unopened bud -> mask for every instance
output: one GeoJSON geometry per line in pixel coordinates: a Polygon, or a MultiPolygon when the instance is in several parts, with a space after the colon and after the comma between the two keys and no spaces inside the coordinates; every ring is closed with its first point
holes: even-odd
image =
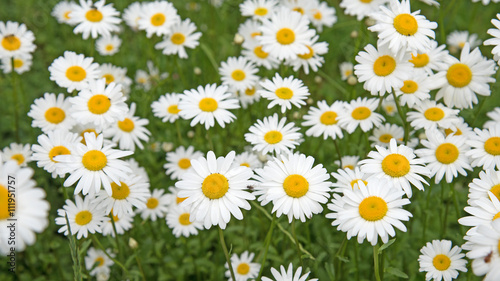
{"type": "Polygon", "coordinates": [[[295,119],[299,119],[300,117],[300,113],[296,111],[292,114],[292,117],[295,119]]]}
{"type": "Polygon", "coordinates": [[[354,75],[350,75],[347,79],[347,83],[350,85],[356,85],[358,81],[356,77],[354,75]]]}
{"type": "Polygon", "coordinates": [[[193,70],[195,75],[201,75],[202,73],[202,72],[201,68],[197,67],[193,67],[195,68],[193,70]]]}
{"type": "Polygon", "coordinates": [[[315,76],[314,79],[315,83],[319,84],[322,83],[323,80],[321,76],[315,76]]]}
{"type": "Polygon", "coordinates": [[[310,105],[314,103],[314,100],[312,98],[308,98],[306,101],[308,105],[309,104],[310,105]]]}
{"type": "Polygon", "coordinates": [[[373,26],[376,22],[375,20],[371,18],[367,18],[365,21],[366,26],[368,27],[373,26]]]}
{"type": "Polygon", "coordinates": [[[189,138],[193,138],[195,136],[195,132],[191,130],[187,132],[188,139],[189,138]]]}
{"type": "Polygon", "coordinates": [[[172,151],[173,147],[174,147],[173,143],[169,142],[166,142],[162,143],[162,148],[165,152],[169,152],[172,151]]]}
{"type": "Polygon", "coordinates": [[[357,38],[359,34],[358,31],[354,30],[350,33],[350,37],[353,38],[357,38]]]}
{"type": "Polygon", "coordinates": [[[244,39],[245,38],[241,35],[237,33],[236,33],[234,37],[233,42],[238,45],[241,45],[243,43],[244,39]]]}
{"type": "Polygon", "coordinates": [[[133,249],[137,249],[138,247],[138,242],[133,238],[129,238],[129,242],[128,243],[130,248],[133,249]]]}

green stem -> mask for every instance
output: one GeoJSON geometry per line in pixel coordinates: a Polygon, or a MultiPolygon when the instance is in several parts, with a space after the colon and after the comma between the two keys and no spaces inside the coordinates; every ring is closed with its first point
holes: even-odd
{"type": "Polygon", "coordinates": [[[90,235],[92,238],[93,243],[104,252],[107,257],[109,258],[116,264],[123,269],[123,270],[128,277],[129,275],[127,268],[120,262],[116,259],[111,256],[106,250],[100,242],[99,239],[96,238],[95,235],[90,235]]]}
{"type": "Polygon", "coordinates": [[[373,246],[373,253],[374,265],[374,269],[375,277],[377,281],[381,281],[380,275],[379,260],[378,256],[379,248],[380,247],[377,243],[377,245],[373,246]]]}
{"type": "Polygon", "coordinates": [[[236,280],[234,272],[230,258],[224,238],[223,234],[223,230],[222,230],[219,225],[219,236],[220,240],[228,265],[232,280],[236,280]]]}
{"type": "Polygon", "coordinates": [[[335,262],[335,280],[342,280],[342,269],[341,271],[342,265],[342,261],[340,258],[341,256],[342,258],[344,254],[347,246],[347,240],[348,242],[347,236],[345,236],[339,248],[336,253],[334,258],[336,259],[335,262]]]}
{"type": "MultiPolygon", "coordinates": [[[[453,183],[449,183],[449,186],[452,194],[455,210],[458,219],[459,218],[462,217],[461,216],[459,204],[458,199],[458,195],[453,185],[453,183]]],[[[460,232],[460,233],[464,233],[463,225],[459,224],[460,232]]]]}
{"type": "Polygon", "coordinates": [[[264,251],[263,257],[260,264],[261,264],[261,268],[260,268],[258,276],[255,280],[260,280],[262,276],[264,268],[265,263],[267,258],[267,255],[271,240],[272,240],[272,235],[276,219],[276,218],[277,217],[273,216],[269,230],[266,236],[264,251]]]}
{"type": "Polygon", "coordinates": [[[179,143],[179,145],[182,145],[183,144],[182,139],[181,131],[179,121],[180,123],[180,120],[176,120],[175,122],[176,126],[177,135],[179,143]]]}
{"type": "Polygon", "coordinates": [[[340,150],[337,139],[334,139],[334,144],[338,155],[340,166],[341,169],[343,167],[342,158],[341,150],[340,150]]]}
{"type": "Polygon", "coordinates": [[[445,208],[443,221],[442,222],[440,236],[443,237],[445,236],[447,227],[447,220],[448,216],[449,204],[448,200],[445,200],[444,195],[444,191],[445,187],[444,184],[441,184],[442,191],[441,194],[441,199],[442,203],[445,203],[445,208]]]}
{"type": "Polygon", "coordinates": [[[296,234],[296,228],[295,223],[296,219],[294,218],[292,219],[291,228],[293,237],[296,245],[297,253],[299,257],[300,265],[301,263],[302,268],[304,268],[302,257],[302,256],[299,245],[300,245],[296,234]]]}
{"type": "Polygon", "coordinates": [[[118,234],[117,232],[115,223],[113,215],[113,211],[111,211],[109,215],[109,216],[111,220],[114,236],[117,246],[118,255],[119,255],[121,259],[123,257],[121,256],[123,253],[121,250],[121,244],[119,243],[118,234]]]}
{"type": "Polygon", "coordinates": [[[140,259],[139,255],[137,253],[137,249],[134,249],[135,258],[139,268],[141,275],[143,281],[146,281],[147,280],[145,276],[145,275],[140,259]]]}
{"type": "Polygon", "coordinates": [[[431,196],[433,184],[431,183],[429,187],[429,188],[426,200],[425,209],[423,213],[423,218],[422,243],[425,243],[426,239],[427,220],[427,212],[429,209],[429,203],[431,199],[431,196]]]}
{"type": "Polygon", "coordinates": [[[398,113],[402,121],[403,126],[404,130],[404,140],[405,144],[407,144],[409,137],[409,130],[408,125],[405,118],[405,114],[402,109],[397,98],[395,91],[392,91],[393,97],[394,97],[394,101],[396,105],[398,113]]]}
{"type": "Polygon", "coordinates": [[[14,107],[13,106],[14,112],[14,120],[15,132],[16,142],[20,143],[20,136],[19,115],[19,103],[16,84],[16,73],[14,69],[14,61],[12,58],[11,62],[12,66],[11,77],[11,81],[13,90],[12,95],[13,95],[14,107]]]}

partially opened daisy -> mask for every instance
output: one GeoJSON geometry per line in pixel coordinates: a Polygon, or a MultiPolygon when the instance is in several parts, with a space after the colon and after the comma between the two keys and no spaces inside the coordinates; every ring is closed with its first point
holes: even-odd
{"type": "MultiPolygon", "coordinates": [[[[302,274],[302,268],[300,265],[297,269],[294,274],[292,262],[291,262],[286,270],[282,264],[280,267],[280,271],[276,270],[275,268],[271,268],[271,272],[275,281],[283,281],[287,280],[294,281],[318,281],[317,277],[312,279],[307,279],[308,275],[309,277],[310,272],[308,272],[303,275],[302,274]]],[[[262,277],[262,281],[273,281],[273,279],[266,277],[262,277]]]]}
{"type": "Polygon", "coordinates": [[[67,24],[72,25],[69,20],[70,20],[70,16],[71,12],[75,9],[76,4],[72,1],[61,1],[55,5],[51,13],[52,16],[55,17],[58,22],[59,23],[63,23],[67,24]]]}
{"type": "Polygon", "coordinates": [[[76,54],[75,52],[65,51],[63,56],[55,59],[48,69],[50,73],[50,80],[55,81],[60,87],[67,88],[68,94],[74,90],[80,91],[81,90],[88,87],[89,81],[97,79],[99,74],[97,63],[93,63],[93,58],[89,57],[86,58],[83,54],[76,54]]]}
{"type": "Polygon", "coordinates": [[[138,23],[140,19],[142,14],[142,10],[144,3],[142,2],[134,2],[127,6],[124,10],[122,16],[124,21],[133,31],[137,31],[139,29],[139,25],[138,23]]]}
{"type": "Polygon", "coordinates": [[[139,209],[139,211],[143,220],[150,219],[151,221],[155,221],[159,218],[163,218],[167,214],[168,208],[168,194],[164,194],[164,189],[154,189],[151,193],[150,197],[147,198],[146,204],[146,208],[139,209]]]}
{"type": "Polygon", "coordinates": [[[389,148],[390,143],[391,139],[395,139],[399,143],[403,141],[404,135],[404,129],[400,126],[393,124],[387,123],[377,127],[373,131],[373,135],[368,138],[372,143],[371,144],[372,147],[377,146],[377,145],[385,148],[389,148]]]}
{"type": "Polygon", "coordinates": [[[258,70],[255,65],[244,57],[229,57],[227,62],[221,62],[221,66],[219,68],[219,73],[221,76],[222,84],[228,86],[231,91],[244,91],[252,86],[257,83],[259,78],[256,74],[258,70]]]}
{"type": "Polygon", "coordinates": [[[325,55],[328,51],[328,43],[324,42],[317,42],[319,36],[317,35],[311,39],[312,43],[311,45],[306,45],[310,52],[303,54],[299,54],[296,59],[290,59],[285,62],[293,67],[293,71],[297,71],[301,68],[303,69],[305,74],[309,74],[309,67],[313,72],[317,72],[319,68],[323,65],[325,59],[319,55],[325,55]]]}
{"type": "Polygon", "coordinates": [[[233,167],[232,163],[236,154],[233,150],[224,157],[216,157],[213,151],[209,151],[206,157],[191,160],[193,170],[184,174],[181,180],[174,185],[179,189],[178,197],[188,197],[179,205],[189,207],[192,215],[190,221],[200,220],[207,229],[214,225],[218,225],[220,228],[225,229],[232,216],[239,220],[243,220],[243,215],[240,209],[250,210],[250,205],[247,200],[254,200],[256,197],[245,189],[253,182],[249,179],[254,174],[250,168],[243,166],[233,167]]]}
{"type": "Polygon", "coordinates": [[[155,45],[155,49],[162,49],[162,54],[168,55],[177,54],[180,58],[184,59],[188,58],[186,48],[193,49],[199,45],[199,40],[201,36],[201,32],[196,32],[196,25],[188,18],[183,21],[175,24],[170,28],[171,34],[165,37],[163,41],[160,42],[155,45]]]}
{"type": "Polygon", "coordinates": [[[479,178],[474,178],[469,184],[469,193],[468,198],[469,196],[468,205],[475,206],[478,199],[485,198],[489,198],[488,192],[491,192],[500,201],[500,171],[492,170],[484,170],[479,173],[479,178]]]}
{"type": "Polygon", "coordinates": [[[240,108],[238,100],[231,97],[233,95],[228,92],[228,86],[218,86],[215,84],[208,84],[204,87],[200,86],[196,89],[187,90],[181,95],[178,107],[180,116],[186,119],[192,119],[190,125],[194,126],[199,123],[202,125],[204,124],[207,130],[211,127],[215,126],[215,120],[223,129],[226,123],[230,123],[236,119],[235,115],[228,110],[232,109],[236,109],[240,108]]]}
{"type": "Polygon", "coordinates": [[[100,55],[105,56],[110,56],[116,54],[119,50],[120,47],[122,43],[122,40],[116,35],[111,35],[107,36],[103,36],[96,40],[96,49],[99,53],[100,55]]]}
{"type": "Polygon", "coordinates": [[[252,17],[255,20],[260,20],[264,18],[270,18],[276,8],[278,4],[278,0],[246,0],[239,5],[240,10],[242,16],[252,17]]]}
{"type": "Polygon", "coordinates": [[[42,129],[42,131],[46,133],[57,129],[70,130],[76,122],[70,115],[71,102],[61,93],[57,95],[52,93],[45,93],[43,97],[34,100],[30,110],[27,115],[33,119],[32,123],[32,127],[37,127],[42,129]]]}
{"type": "Polygon", "coordinates": [[[124,161],[119,159],[134,153],[131,151],[124,151],[113,149],[114,144],[103,146],[103,135],[96,136],[92,133],[85,133],[84,137],[87,145],[79,143],[76,147],[75,153],[70,155],[60,155],[53,158],[57,161],[56,168],[59,173],[68,173],[72,174],[64,181],[64,186],[70,186],[78,181],[74,194],[78,194],[80,191],[84,195],[88,194],[91,189],[96,193],[103,187],[110,196],[112,193],[111,182],[118,184],[125,173],[131,173],[132,171],[124,161]]]}
{"type": "Polygon", "coordinates": [[[359,188],[358,185],[358,181],[362,181],[366,186],[367,182],[366,180],[368,176],[361,171],[359,167],[354,167],[353,169],[347,168],[338,169],[336,173],[334,172],[331,173],[332,177],[338,181],[333,183],[332,182],[332,187],[335,187],[334,192],[344,193],[344,190],[350,190],[359,188]]]}
{"type": "Polygon", "coordinates": [[[155,101],[151,105],[153,112],[154,116],[159,117],[157,118],[162,118],[162,122],[168,122],[173,123],[179,118],[179,114],[180,110],[179,111],[178,105],[180,101],[180,94],[176,93],[167,93],[167,94],[160,96],[159,100],[155,101]]]}
{"type": "Polygon", "coordinates": [[[378,105],[378,99],[374,98],[370,99],[364,98],[359,97],[359,98],[348,103],[344,103],[345,109],[338,117],[339,125],[343,128],[349,133],[354,132],[358,125],[364,133],[375,127],[379,126],[385,119],[381,114],[374,112],[378,105]]]}
{"type": "Polygon", "coordinates": [[[167,163],[163,166],[166,170],[166,174],[169,175],[172,179],[176,180],[181,179],[183,174],[188,171],[192,170],[191,160],[197,159],[203,155],[200,151],[195,151],[193,146],[186,147],[180,146],[174,151],[166,153],[166,157],[167,163]]]}
{"type": "Polygon", "coordinates": [[[260,83],[263,88],[262,90],[259,90],[261,96],[271,101],[268,106],[268,108],[271,108],[278,104],[281,108],[281,112],[284,113],[287,109],[291,109],[293,105],[300,108],[301,106],[306,104],[305,100],[309,97],[310,94],[308,88],[304,85],[302,81],[291,76],[286,78],[282,78],[277,72],[272,79],[272,81],[268,79],[260,83]]]}
{"type": "Polygon", "coordinates": [[[379,235],[383,243],[387,243],[389,238],[395,236],[394,226],[402,231],[406,232],[406,226],[400,221],[408,221],[412,214],[402,208],[411,202],[407,199],[401,197],[405,194],[401,189],[397,189],[392,186],[391,182],[384,180],[372,179],[365,185],[363,181],[358,181],[358,185],[359,189],[344,190],[344,196],[336,200],[332,200],[332,203],[328,204],[328,208],[335,212],[326,215],[327,218],[334,218],[332,225],[337,227],[340,231],[347,232],[347,239],[357,235],[357,240],[360,244],[366,239],[373,246],[377,244],[379,235]]]}
{"type": "Polygon", "coordinates": [[[256,168],[261,168],[262,164],[256,154],[251,152],[246,151],[242,153],[237,155],[236,154],[233,164],[235,166],[245,166],[250,168],[253,170],[258,169],[256,168]]]}
{"type": "MultiPolygon", "coordinates": [[[[231,262],[233,269],[234,267],[234,272],[236,280],[234,281],[246,281],[250,279],[258,277],[259,271],[261,267],[260,263],[251,262],[254,258],[255,254],[245,251],[238,257],[237,253],[231,256],[231,262]]],[[[229,281],[233,281],[230,274],[229,267],[227,263],[224,264],[226,269],[225,275],[229,281]]]]}
{"type": "Polygon", "coordinates": [[[448,52],[445,45],[438,46],[438,42],[431,39],[430,47],[427,51],[423,52],[412,53],[410,62],[412,63],[415,70],[420,72],[424,72],[429,75],[433,75],[435,73],[432,71],[438,71],[446,67],[444,60],[448,56],[448,52]]]}
{"type": "Polygon", "coordinates": [[[478,167],[482,166],[484,170],[496,168],[500,170],[500,123],[498,123],[494,126],[492,126],[487,129],[482,130],[478,128],[474,129],[475,134],[470,136],[470,139],[466,141],[471,148],[467,153],[468,156],[471,157],[472,161],[471,165],[474,167],[478,167]]]}
{"type": "Polygon", "coordinates": [[[32,31],[27,30],[26,25],[22,23],[20,24],[16,22],[7,21],[7,24],[0,20],[0,58],[8,57],[12,57],[16,55],[33,52],[36,48],[33,42],[35,39],[34,35],[32,31]]]}
{"type": "Polygon", "coordinates": [[[443,105],[432,100],[424,100],[414,107],[415,111],[411,111],[407,113],[407,120],[413,128],[417,130],[422,128],[426,130],[435,129],[439,127],[444,128],[450,128],[454,124],[459,121],[458,116],[459,110],[450,108],[443,105]]]}
{"type": "Polygon", "coordinates": [[[92,0],[80,0],[80,5],[75,5],[70,17],[69,22],[76,25],[73,31],[76,34],[82,33],[83,39],[88,39],[90,35],[94,39],[100,36],[110,36],[112,32],[117,32],[120,30],[119,25],[121,22],[121,18],[119,18],[120,13],[114,8],[112,4],[105,5],[105,0],[100,0],[94,3],[92,0]]]}
{"type": "Polygon", "coordinates": [[[138,23],[138,28],[141,30],[145,30],[148,38],[151,38],[153,34],[159,36],[171,34],[171,27],[180,21],[180,18],[173,4],[167,1],[156,1],[152,2],[147,2],[142,4],[141,14],[138,23]]]}
{"type": "Polygon", "coordinates": [[[266,163],[263,169],[257,169],[255,179],[260,182],[255,187],[254,193],[263,206],[272,201],[273,205],[272,213],[276,213],[276,216],[287,215],[290,223],[294,219],[304,222],[315,214],[322,212],[323,208],[321,204],[325,204],[328,201],[331,183],[328,181],[329,175],[321,163],[313,167],[315,159],[311,156],[307,156],[303,154],[293,154],[289,153],[280,160],[276,157],[266,163]]]}
{"type": "Polygon", "coordinates": [[[295,148],[299,143],[299,139],[301,139],[303,135],[299,132],[299,128],[295,127],[293,122],[286,124],[286,116],[280,119],[276,113],[272,116],[266,117],[262,120],[257,120],[257,122],[249,128],[250,133],[245,133],[245,140],[249,142],[253,145],[253,150],[261,152],[265,154],[269,152],[277,154],[288,151],[295,148]]]}
{"type": "Polygon", "coordinates": [[[347,15],[356,16],[357,20],[360,21],[365,17],[367,17],[373,13],[379,11],[381,6],[390,1],[388,0],[368,0],[370,1],[364,0],[342,0],[339,4],[341,8],[345,9],[344,12],[347,15]]]}
{"type": "Polygon", "coordinates": [[[301,123],[304,126],[313,126],[306,131],[306,136],[311,136],[318,137],[322,135],[325,140],[330,137],[334,139],[340,138],[339,139],[343,138],[343,134],[341,128],[338,124],[338,117],[340,113],[344,111],[344,102],[340,101],[335,101],[332,105],[328,105],[326,101],[322,100],[317,103],[318,108],[314,107],[310,107],[308,113],[303,117],[305,121],[301,123]]]}
{"type": "Polygon", "coordinates": [[[403,190],[409,199],[412,195],[411,185],[420,190],[424,189],[423,183],[429,185],[422,176],[430,176],[430,170],[425,167],[423,160],[416,158],[416,157],[412,149],[404,145],[400,145],[398,146],[395,139],[391,139],[389,149],[380,146],[376,146],[377,151],[369,151],[368,157],[372,159],[367,159],[360,161],[360,168],[363,173],[367,174],[368,178],[367,177],[368,182],[372,178],[384,179],[391,182],[394,187],[403,190]]]}
{"type": "Polygon", "coordinates": [[[446,281],[450,281],[458,277],[460,271],[467,272],[466,266],[467,262],[464,258],[466,254],[460,253],[462,249],[458,246],[452,247],[452,242],[448,240],[434,240],[428,243],[419,251],[423,254],[419,256],[419,272],[426,272],[426,280],[431,280],[440,281],[443,279],[446,281]]]}
{"type": "Polygon", "coordinates": [[[76,236],[77,240],[83,237],[87,237],[89,233],[93,234],[102,232],[101,227],[105,217],[104,209],[100,206],[92,203],[93,196],[87,196],[83,198],[77,195],[74,202],[69,199],[67,199],[62,209],[58,209],[58,216],[55,220],[56,225],[61,225],[61,228],[57,231],[60,233],[64,232],[64,235],[68,236],[70,227],[71,230],[71,234],[76,236]],[[66,219],[66,215],[69,223],[69,229],[66,219]]]}
{"type": "Polygon", "coordinates": [[[195,214],[187,208],[178,205],[170,208],[167,213],[166,218],[166,223],[176,238],[178,238],[181,236],[188,237],[192,235],[197,235],[199,230],[204,230],[203,222],[198,220],[192,220],[191,216],[195,214]]]}
{"type": "Polygon", "coordinates": [[[26,144],[14,143],[14,142],[9,145],[10,146],[4,147],[3,151],[0,152],[0,158],[5,160],[4,161],[12,160],[16,162],[19,166],[25,167],[28,163],[32,161],[31,157],[32,153],[30,144],[26,144]]]}
{"type": "Polygon", "coordinates": [[[456,30],[451,32],[447,35],[446,42],[448,46],[452,53],[454,53],[458,51],[463,49],[467,42],[472,49],[477,47],[481,45],[482,41],[478,39],[478,35],[476,34],[469,34],[469,31],[460,31],[456,30]]]}

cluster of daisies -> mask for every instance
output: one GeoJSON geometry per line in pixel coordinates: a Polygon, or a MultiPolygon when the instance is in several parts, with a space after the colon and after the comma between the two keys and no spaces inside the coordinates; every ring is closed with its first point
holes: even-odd
{"type": "Polygon", "coordinates": [[[4,73],[11,73],[13,70],[19,74],[23,73],[29,70],[32,64],[32,52],[35,52],[36,46],[34,43],[35,37],[32,31],[28,30],[26,24],[8,21],[6,23],[0,20],[0,60],[1,62],[0,67],[4,73]]]}

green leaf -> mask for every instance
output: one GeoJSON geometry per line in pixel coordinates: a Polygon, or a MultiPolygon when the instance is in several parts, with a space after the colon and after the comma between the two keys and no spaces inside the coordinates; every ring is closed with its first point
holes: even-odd
{"type": "Polygon", "coordinates": [[[394,275],[401,278],[408,279],[408,275],[400,270],[396,268],[390,267],[384,269],[384,272],[394,275]]]}
{"type": "Polygon", "coordinates": [[[379,254],[384,250],[391,246],[396,240],[396,238],[389,240],[388,242],[384,244],[379,248],[378,253],[379,254]]]}

